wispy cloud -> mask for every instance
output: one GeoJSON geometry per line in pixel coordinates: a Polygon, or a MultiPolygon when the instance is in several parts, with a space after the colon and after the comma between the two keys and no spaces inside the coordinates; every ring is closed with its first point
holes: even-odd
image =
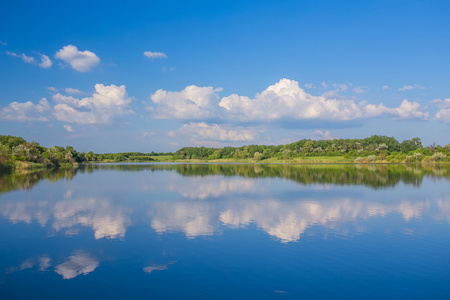
{"type": "Polygon", "coordinates": [[[212,124],[208,124],[204,122],[196,123],[192,122],[188,124],[184,124],[177,132],[178,133],[172,132],[172,136],[182,135],[185,136],[189,136],[196,140],[209,140],[232,141],[254,141],[260,132],[254,128],[246,128],[238,126],[212,124]]]}
{"type": "Polygon", "coordinates": [[[72,127],[71,125],[64,125],[64,127],[63,125],[64,129],[68,130],[66,131],[73,133],[71,132],[75,132],[75,131],[72,127]]]}
{"type": "Polygon", "coordinates": [[[74,95],[81,95],[85,94],[85,93],[78,89],[72,88],[65,88],[64,90],[67,94],[74,95]]]}
{"type": "Polygon", "coordinates": [[[416,89],[421,89],[421,90],[425,89],[424,87],[417,84],[413,85],[406,85],[398,89],[398,91],[404,91],[416,89]]]}
{"type": "Polygon", "coordinates": [[[160,52],[156,52],[146,51],[143,53],[146,57],[154,59],[155,58],[165,58],[169,57],[164,53],[160,52]]]}
{"type": "Polygon", "coordinates": [[[25,62],[30,64],[35,62],[35,61],[34,57],[28,56],[24,54],[18,54],[14,52],[9,51],[5,51],[7,55],[14,57],[20,58],[25,62]]]}
{"type": "Polygon", "coordinates": [[[355,87],[353,90],[354,93],[359,94],[365,93],[367,90],[367,88],[361,87],[355,87]]]}
{"type": "Polygon", "coordinates": [[[384,90],[382,91],[390,90],[390,87],[386,85],[384,85],[382,89],[384,90]]]}
{"type": "Polygon", "coordinates": [[[7,42],[3,41],[0,40],[0,45],[7,46],[7,42]]]}
{"type": "Polygon", "coordinates": [[[5,51],[7,55],[18,58],[20,58],[26,63],[37,65],[42,68],[48,68],[52,66],[52,62],[48,56],[43,54],[37,53],[40,57],[40,63],[37,63],[36,59],[35,58],[31,56],[27,56],[26,54],[18,54],[14,52],[9,51],[5,51]]]}

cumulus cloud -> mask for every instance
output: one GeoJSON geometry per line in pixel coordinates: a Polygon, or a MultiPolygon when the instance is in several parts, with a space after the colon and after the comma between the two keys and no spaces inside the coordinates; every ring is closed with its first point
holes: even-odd
{"type": "Polygon", "coordinates": [[[204,119],[216,117],[218,108],[217,104],[219,99],[218,92],[222,91],[222,88],[204,87],[200,87],[192,85],[179,92],[173,92],[160,89],[151,95],[151,100],[157,105],[156,110],[152,107],[147,107],[148,110],[155,110],[157,114],[156,113],[155,118],[164,119],[170,118],[181,119],[204,119]]]}
{"type": "Polygon", "coordinates": [[[94,53],[88,50],[84,51],[79,51],[77,47],[73,45],[66,45],[56,53],[55,56],[58,59],[60,59],[67,63],[71,65],[72,68],[80,72],[88,72],[100,63],[100,58],[94,53]]]}
{"type": "Polygon", "coordinates": [[[132,112],[129,108],[132,99],[127,96],[125,85],[120,86],[110,85],[109,87],[102,84],[95,84],[95,92],[91,97],[87,97],[80,100],[71,96],[65,96],[59,93],[53,96],[53,100],[59,104],[54,106],[54,115],[57,120],[70,123],[93,124],[101,124],[110,123],[115,117],[125,115],[132,112]]]}
{"type": "Polygon", "coordinates": [[[438,110],[435,115],[434,119],[445,123],[450,123],[450,98],[442,100],[443,99],[436,99],[430,102],[430,104],[438,107],[438,110]]]}
{"type": "Polygon", "coordinates": [[[441,109],[436,113],[435,118],[437,120],[441,121],[445,123],[450,123],[450,108],[446,108],[448,109],[441,109]]]}
{"type": "Polygon", "coordinates": [[[30,101],[22,103],[16,102],[12,102],[6,107],[0,110],[0,119],[12,121],[48,121],[48,118],[42,115],[50,111],[50,106],[46,98],[42,98],[38,104],[34,104],[30,101]]]}
{"type": "Polygon", "coordinates": [[[143,53],[146,57],[154,59],[155,58],[165,58],[169,57],[164,53],[160,52],[156,52],[146,51],[143,53]]]}
{"type": "Polygon", "coordinates": [[[398,89],[398,91],[404,91],[416,89],[423,89],[421,90],[425,89],[425,88],[417,84],[415,85],[406,85],[398,89]]]}
{"type": "Polygon", "coordinates": [[[46,55],[40,54],[41,58],[41,63],[39,63],[39,67],[44,68],[48,68],[52,66],[52,62],[48,56],[46,55]]]}
{"type": "MultiPolygon", "coordinates": [[[[338,99],[329,94],[325,94],[320,96],[314,96],[305,92],[296,81],[287,79],[282,79],[277,83],[272,85],[252,99],[248,97],[234,94],[230,96],[222,98],[218,105],[227,110],[227,117],[241,121],[248,121],[252,120],[263,121],[269,121],[283,119],[301,119],[305,120],[314,119],[321,119],[341,121],[375,117],[388,114],[401,119],[410,118],[426,118],[427,113],[422,112],[422,107],[417,103],[404,100],[401,106],[397,108],[388,108],[381,104],[376,105],[368,104],[365,100],[357,103],[353,100],[342,99],[338,99]]],[[[340,86],[341,90],[346,87],[340,86]]]]}
{"type": "Polygon", "coordinates": [[[404,99],[399,107],[391,109],[387,109],[389,110],[387,111],[393,115],[397,115],[397,118],[402,119],[427,119],[430,113],[422,111],[425,109],[418,103],[416,102],[409,102],[408,100],[404,99]]]}
{"type": "Polygon", "coordinates": [[[430,101],[430,104],[439,108],[435,115],[435,120],[441,121],[445,123],[450,123],[450,98],[446,99],[437,99],[430,101]]]}
{"type": "Polygon", "coordinates": [[[35,61],[34,57],[28,56],[24,54],[17,54],[14,52],[6,51],[6,54],[13,57],[21,58],[24,62],[29,63],[34,63],[35,61]]]}
{"type": "MultiPolygon", "coordinates": [[[[147,108],[157,119],[202,120],[215,119],[219,118],[228,122],[249,122],[253,121],[264,122],[269,122],[281,120],[312,120],[345,121],[383,116],[391,116],[397,119],[411,119],[415,118],[426,119],[429,115],[419,103],[404,100],[399,107],[391,108],[387,107],[382,104],[370,104],[366,101],[357,101],[339,96],[338,92],[348,90],[349,84],[332,84],[336,89],[317,96],[312,95],[304,91],[295,80],[281,79],[280,81],[270,86],[253,98],[235,94],[219,99],[218,92],[222,90],[209,87],[188,86],[182,91],[173,91],[159,90],[150,96],[155,105],[147,108]]],[[[359,93],[365,90],[358,86],[354,91],[359,93]]]]}

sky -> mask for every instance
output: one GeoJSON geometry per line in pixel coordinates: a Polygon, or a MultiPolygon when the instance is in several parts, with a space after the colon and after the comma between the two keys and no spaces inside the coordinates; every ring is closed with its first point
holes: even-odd
{"type": "Polygon", "coordinates": [[[400,141],[420,137],[424,146],[434,143],[445,145],[450,142],[450,2],[445,0],[407,1],[359,1],[264,1],[130,1],[119,3],[108,1],[16,1],[2,0],[0,4],[0,134],[19,136],[47,147],[69,145],[82,152],[173,151],[185,146],[221,147],[254,144],[278,145],[306,139],[363,138],[376,134],[393,137],[400,141]]]}

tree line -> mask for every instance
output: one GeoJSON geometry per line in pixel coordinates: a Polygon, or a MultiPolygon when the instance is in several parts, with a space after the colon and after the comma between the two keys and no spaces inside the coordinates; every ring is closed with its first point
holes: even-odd
{"type": "Polygon", "coordinates": [[[331,157],[342,156],[348,158],[355,158],[356,161],[365,161],[370,162],[378,160],[385,160],[393,162],[420,162],[428,157],[435,161],[441,160],[445,160],[450,151],[450,144],[443,146],[434,144],[424,147],[420,138],[414,138],[410,140],[405,140],[401,142],[392,137],[374,135],[370,137],[362,139],[350,139],[316,140],[304,139],[293,143],[282,145],[248,145],[240,147],[227,147],[219,148],[197,147],[183,147],[175,152],[174,159],[206,159],[210,160],[221,159],[252,159],[258,161],[269,159],[277,159],[286,160],[295,158],[318,157],[331,157]]]}
{"type": "Polygon", "coordinates": [[[106,161],[117,162],[129,161],[133,162],[148,161],[152,161],[154,156],[168,155],[172,156],[174,153],[157,153],[153,152],[149,153],[132,152],[97,154],[92,151],[86,152],[78,152],[71,146],[61,147],[63,146],[55,146],[47,148],[34,141],[29,142],[20,137],[8,135],[0,135],[0,172],[5,172],[10,171],[22,164],[26,164],[27,168],[38,167],[45,167],[49,168],[56,167],[68,167],[78,163],[89,162],[102,162],[106,161]]]}
{"type": "Polygon", "coordinates": [[[234,159],[238,160],[247,159],[258,161],[270,159],[287,160],[296,158],[317,157],[338,157],[353,158],[355,162],[374,162],[378,160],[399,163],[438,161],[449,161],[450,144],[443,146],[434,144],[424,147],[419,137],[400,142],[392,137],[374,135],[363,139],[350,139],[316,140],[304,139],[293,143],[282,145],[248,145],[240,147],[224,147],[220,148],[200,147],[184,147],[174,152],[159,153],[153,152],[146,153],[138,152],[129,152],[97,154],[92,151],[86,152],[78,152],[71,146],[62,147],[58,146],[47,148],[35,142],[28,142],[22,138],[9,135],[0,135],[0,172],[14,169],[23,162],[30,166],[56,167],[69,166],[77,163],[90,162],[149,162],[164,156],[168,160],[187,160],[196,159],[205,160],[234,159]]]}

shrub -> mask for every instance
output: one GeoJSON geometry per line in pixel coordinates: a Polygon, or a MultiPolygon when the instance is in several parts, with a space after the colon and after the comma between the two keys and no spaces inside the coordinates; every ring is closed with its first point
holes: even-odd
{"type": "Polygon", "coordinates": [[[254,155],[254,159],[260,161],[258,160],[262,160],[263,158],[263,154],[262,154],[259,152],[255,152],[254,155]]]}
{"type": "Polygon", "coordinates": [[[423,156],[421,153],[416,152],[416,153],[413,154],[413,156],[414,160],[420,162],[423,156]]]}
{"type": "Polygon", "coordinates": [[[432,155],[432,159],[435,161],[438,161],[445,158],[447,156],[441,152],[437,152],[432,155]]]}
{"type": "Polygon", "coordinates": [[[368,158],[369,161],[372,162],[376,161],[377,159],[378,158],[374,155],[369,155],[368,158]]]}

